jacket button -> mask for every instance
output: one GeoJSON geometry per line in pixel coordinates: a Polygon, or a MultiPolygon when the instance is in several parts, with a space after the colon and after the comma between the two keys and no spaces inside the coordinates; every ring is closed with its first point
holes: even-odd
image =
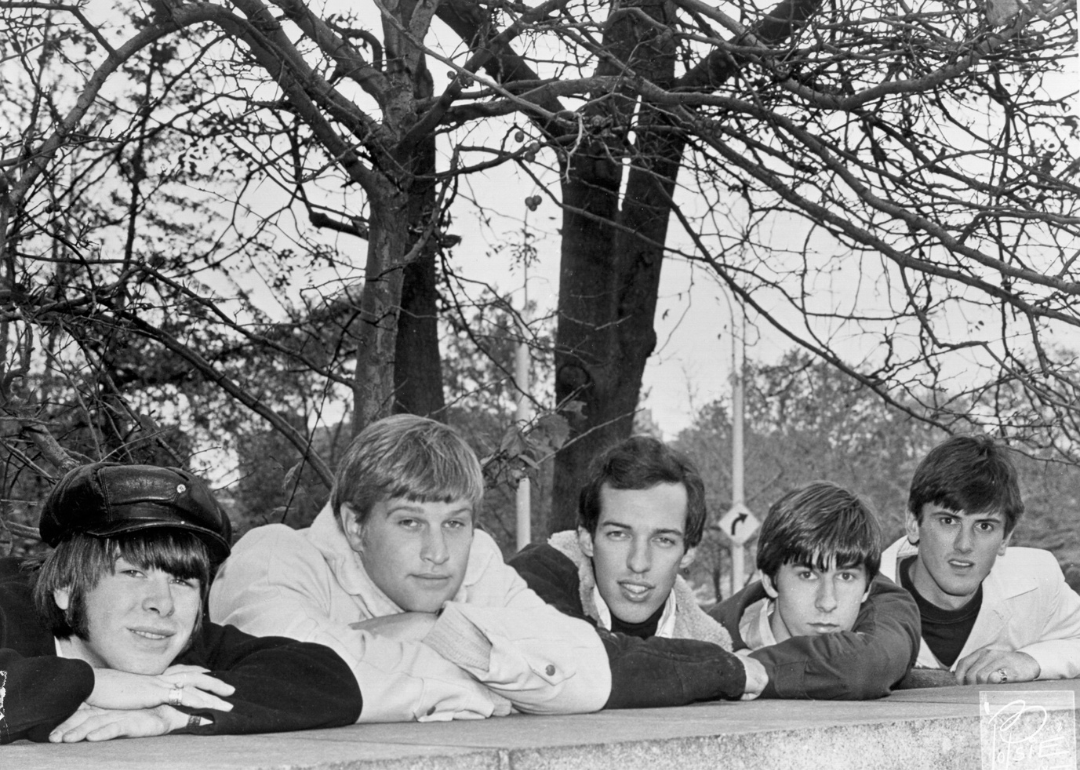
{"type": "Polygon", "coordinates": [[[556,667],[552,664],[548,664],[546,667],[545,672],[549,677],[555,675],[556,671],[556,667]]]}

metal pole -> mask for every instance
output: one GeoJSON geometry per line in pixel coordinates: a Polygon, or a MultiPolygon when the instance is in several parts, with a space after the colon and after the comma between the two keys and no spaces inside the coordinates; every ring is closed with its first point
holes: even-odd
{"type": "MultiPolygon", "coordinates": [[[[515,420],[519,426],[524,426],[530,418],[530,407],[528,393],[530,386],[530,373],[531,355],[527,340],[528,309],[527,294],[527,276],[526,279],[526,291],[523,309],[518,318],[518,327],[521,338],[515,350],[515,379],[519,392],[515,414],[515,420]]],[[[518,482],[516,493],[516,550],[520,550],[531,541],[531,489],[530,479],[524,475],[518,482]]]]}
{"type": "MultiPolygon", "coordinates": [[[[744,387],[742,361],[739,354],[732,318],[732,381],[733,393],[732,402],[733,406],[732,423],[732,501],[734,507],[745,503],[744,478],[744,387]]],[[[732,544],[732,594],[741,589],[745,581],[745,546],[732,544]]]]}

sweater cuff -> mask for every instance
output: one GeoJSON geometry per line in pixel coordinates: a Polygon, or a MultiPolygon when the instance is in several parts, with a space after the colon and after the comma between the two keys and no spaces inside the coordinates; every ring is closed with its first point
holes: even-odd
{"type": "Polygon", "coordinates": [[[437,621],[422,641],[445,659],[475,675],[487,674],[490,669],[492,645],[484,633],[453,603],[447,603],[443,609],[437,621]]]}

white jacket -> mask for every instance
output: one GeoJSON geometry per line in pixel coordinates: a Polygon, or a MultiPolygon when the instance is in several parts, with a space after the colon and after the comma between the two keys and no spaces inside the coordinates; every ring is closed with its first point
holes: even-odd
{"type": "MultiPolygon", "coordinates": [[[[1041,549],[1009,547],[1004,556],[999,556],[982,584],[983,596],[980,611],[967,641],[952,668],[965,657],[983,648],[1023,652],[1035,659],[1041,669],[1038,679],[1059,679],[1080,677],[1080,597],[1066,584],[1061,570],[1053,554],[1041,549]]],[[[917,555],[917,548],[901,538],[882,553],[881,574],[900,584],[899,565],[906,557],[917,555]]],[[[923,639],[916,668],[947,668],[938,661],[923,639]]]]}
{"type": "Polygon", "coordinates": [[[353,668],[364,702],[359,722],[421,721],[506,715],[512,708],[531,713],[584,713],[601,709],[609,697],[611,683],[609,662],[600,638],[587,622],[565,616],[542,601],[504,561],[496,543],[485,532],[475,532],[463,585],[422,642],[403,642],[349,627],[353,623],[402,611],[373,583],[349,544],[328,504],[308,529],[295,530],[280,524],[251,529],[236,545],[213,583],[209,605],[212,618],[258,636],[279,635],[332,647],[353,668]]]}

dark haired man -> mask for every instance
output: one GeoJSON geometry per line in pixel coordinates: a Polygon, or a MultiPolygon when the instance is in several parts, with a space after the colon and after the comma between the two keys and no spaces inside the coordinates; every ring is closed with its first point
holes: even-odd
{"type": "Polygon", "coordinates": [[[757,564],[762,578],[718,605],[711,613],[732,633],[736,649],[746,648],[771,674],[766,696],[791,698],[860,699],[882,697],[905,675],[915,660],[919,634],[919,616],[912,600],[888,580],[876,578],[881,554],[879,529],[873,514],[861,499],[833,483],[814,482],[785,495],[771,507],[759,534],[757,564]]]}
{"type": "Polygon", "coordinates": [[[592,473],[579,495],[579,528],[554,534],[547,543],[528,546],[509,560],[533,590],[564,614],[592,622],[606,646],[613,680],[607,708],[674,706],[700,700],[756,697],[765,683],[764,669],[757,662],[732,655],[730,638],[724,628],[700,609],[692,590],[678,573],[694,559],[694,550],[702,538],[706,514],[703,483],[695,468],[684,456],[649,436],[634,436],[611,448],[594,462],[592,473]]]}
{"type": "Polygon", "coordinates": [[[905,536],[888,548],[882,556],[882,572],[909,590],[918,603],[922,621],[922,641],[917,668],[951,670],[957,684],[994,683],[1080,677],[1080,598],[1066,583],[1053,554],[1039,549],[1009,547],[1010,540],[1024,509],[1016,472],[1006,450],[987,436],[953,436],[931,450],[919,465],[910,484],[905,536]]]}
{"type": "Polygon", "coordinates": [[[351,724],[361,710],[361,696],[344,662],[329,648],[277,638],[259,639],[203,620],[203,605],[214,564],[228,555],[231,529],[227,518],[201,479],[179,469],[98,463],[74,469],[63,477],[44,503],[40,524],[41,539],[53,547],[37,571],[15,568],[10,560],[1,560],[0,578],[0,744],[24,738],[56,742],[151,736],[174,732],[212,734],[284,731],[351,724]]]}

